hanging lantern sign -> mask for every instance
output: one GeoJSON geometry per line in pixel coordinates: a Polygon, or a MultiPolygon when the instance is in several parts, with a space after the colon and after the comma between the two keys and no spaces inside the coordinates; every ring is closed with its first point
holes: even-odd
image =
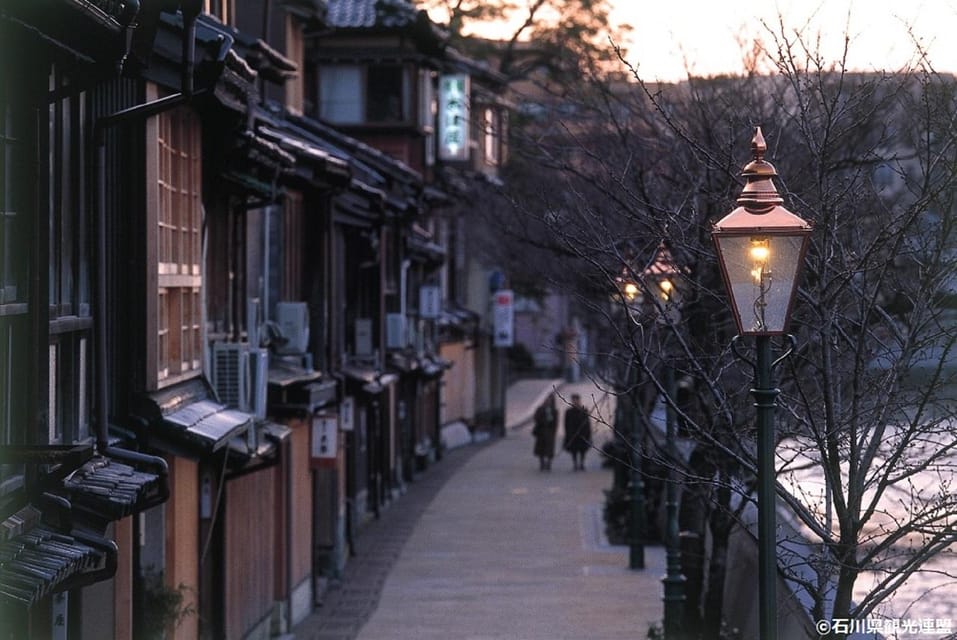
{"type": "Polygon", "coordinates": [[[441,75],[439,87],[439,112],[438,133],[439,159],[449,161],[467,161],[469,157],[469,148],[470,142],[469,127],[470,77],[464,74],[441,75]]]}

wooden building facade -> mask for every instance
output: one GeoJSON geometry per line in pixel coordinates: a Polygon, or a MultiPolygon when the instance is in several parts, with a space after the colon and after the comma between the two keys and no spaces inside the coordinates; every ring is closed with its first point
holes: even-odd
{"type": "Polygon", "coordinates": [[[495,80],[475,64],[445,50],[441,32],[404,1],[380,14],[370,1],[372,24],[343,23],[347,3],[316,0],[236,3],[196,0],[136,3],[15,0],[0,10],[0,253],[0,545],[29,551],[0,559],[0,637],[127,638],[154,633],[176,638],[266,637],[288,631],[305,617],[357,548],[364,523],[398,500],[404,486],[441,457],[444,405],[460,407],[453,419],[472,420],[475,377],[462,369],[474,367],[475,316],[457,303],[448,276],[457,195],[436,180],[443,161],[470,168],[473,159],[441,160],[438,111],[444,76],[495,80]],[[442,387],[450,368],[456,371],[454,387],[442,387]]]}

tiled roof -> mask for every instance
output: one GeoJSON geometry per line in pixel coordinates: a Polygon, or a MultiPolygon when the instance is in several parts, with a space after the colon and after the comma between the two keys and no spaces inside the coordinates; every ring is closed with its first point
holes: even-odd
{"type": "Polygon", "coordinates": [[[210,400],[202,400],[183,407],[172,413],[165,415],[162,427],[174,434],[196,442],[213,451],[227,444],[229,439],[252,427],[253,416],[224,406],[210,400]]]}
{"type": "Polygon", "coordinates": [[[398,27],[406,26],[414,23],[418,12],[414,5],[405,0],[329,0],[328,5],[327,23],[331,26],[341,28],[398,27]]]}
{"type": "Polygon", "coordinates": [[[67,535],[41,525],[27,532],[0,543],[0,602],[31,606],[47,595],[66,586],[68,580],[77,585],[75,577],[84,573],[104,574],[111,571],[100,569],[103,565],[115,561],[116,546],[104,540],[95,541],[93,536],[80,537],[78,533],[67,535]]]}
{"type": "Polygon", "coordinates": [[[105,530],[108,523],[140,512],[166,501],[169,495],[168,470],[164,459],[137,452],[105,446],[98,455],[89,455],[90,445],[50,445],[23,448],[27,464],[38,464],[47,459],[56,466],[45,474],[45,481],[39,485],[42,495],[34,488],[21,489],[16,500],[6,502],[5,509],[13,505],[16,511],[5,515],[0,525],[0,609],[11,603],[29,608],[53,592],[76,588],[111,578],[115,572],[117,547],[114,541],[96,534],[105,530]]]}
{"type": "Polygon", "coordinates": [[[136,470],[132,467],[98,455],[65,478],[63,485],[75,506],[82,506],[110,520],[117,520],[136,512],[138,505],[158,490],[160,480],[157,475],[136,470]]]}
{"type": "Polygon", "coordinates": [[[137,14],[136,4],[121,0],[65,0],[64,4],[70,5],[97,21],[100,26],[109,27],[124,27],[130,24],[137,14]]]}
{"type": "Polygon", "coordinates": [[[260,125],[258,131],[268,139],[273,140],[281,148],[297,157],[333,170],[345,173],[349,173],[348,158],[345,154],[341,157],[334,154],[332,150],[320,147],[302,138],[284,134],[264,125],[260,125]]]}
{"type": "Polygon", "coordinates": [[[318,121],[306,117],[289,115],[288,120],[302,129],[329,142],[342,150],[345,155],[351,155],[354,163],[359,162],[374,171],[387,174],[404,183],[419,184],[423,181],[422,174],[407,165],[370,145],[364,143],[318,121]]]}

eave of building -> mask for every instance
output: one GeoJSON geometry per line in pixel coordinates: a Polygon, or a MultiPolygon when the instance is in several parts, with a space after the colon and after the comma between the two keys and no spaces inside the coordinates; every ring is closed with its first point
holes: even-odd
{"type": "Polygon", "coordinates": [[[255,428],[255,417],[247,413],[226,407],[216,401],[211,387],[204,377],[198,376],[156,391],[137,394],[132,410],[134,433],[141,444],[175,455],[198,460],[204,459],[226,447],[232,438],[242,437],[251,429],[255,428]]]}
{"type": "Polygon", "coordinates": [[[259,134],[272,141],[295,158],[295,167],[288,173],[287,177],[295,176],[310,185],[329,187],[343,187],[348,185],[353,173],[350,163],[350,156],[345,153],[340,153],[332,146],[324,143],[322,139],[291,125],[281,113],[276,117],[260,112],[257,116],[257,130],[259,134]]]}
{"type": "Polygon", "coordinates": [[[38,2],[34,0],[8,0],[0,10],[0,21],[16,26],[30,33],[63,52],[85,62],[112,63],[121,60],[126,51],[125,30],[136,15],[133,3],[121,4],[88,0],[55,0],[51,2],[38,2]]]}
{"type": "Polygon", "coordinates": [[[324,0],[279,0],[279,3],[287,13],[294,15],[309,25],[324,26],[326,25],[328,10],[327,2],[324,0]]]}
{"type": "Polygon", "coordinates": [[[351,35],[359,33],[382,35],[389,34],[404,35],[415,41],[417,48],[426,53],[439,54],[448,41],[448,34],[433,22],[429,18],[426,12],[403,0],[330,0],[328,4],[329,10],[327,16],[328,25],[336,30],[336,34],[351,35]]]}
{"type": "Polygon", "coordinates": [[[4,560],[0,569],[0,603],[29,609],[51,594],[85,586],[111,578],[116,573],[118,548],[114,541],[88,533],[77,531],[66,531],[45,522],[41,522],[23,533],[6,539],[0,547],[4,560]]]}
{"type": "MultiPolygon", "coordinates": [[[[193,85],[194,93],[214,90],[225,104],[236,110],[245,110],[245,95],[257,92],[256,83],[259,74],[232,48],[235,40],[220,23],[203,14],[195,22],[195,47],[193,85]]],[[[182,54],[183,28],[182,17],[177,14],[161,13],[154,43],[145,67],[138,71],[144,79],[175,90],[181,87],[184,62],[182,54]]]]}
{"type": "Polygon", "coordinates": [[[405,237],[405,247],[411,260],[435,267],[441,266],[444,262],[448,253],[444,247],[435,242],[432,234],[418,225],[414,223],[405,237]]]}
{"type": "Polygon", "coordinates": [[[271,46],[265,41],[242,32],[229,25],[225,25],[214,16],[207,14],[202,14],[201,20],[232,36],[234,40],[234,48],[240,56],[244,58],[249,66],[257,72],[262,78],[275,83],[282,83],[289,79],[298,75],[301,71],[296,63],[271,46]]]}
{"type": "Polygon", "coordinates": [[[423,175],[402,162],[391,157],[375,148],[322,123],[311,118],[299,116],[291,116],[290,121],[323,138],[345,151],[351,156],[371,167],[374,171],[383,175],[389,180],[410,185],[423,185],[424,181],[423,175]]]}
{"type": "Polygon", "coordinates": [[[352,170],[352,181],[348,190],[354,191],[359,199],[369,201],[367,206],[356,206],[356,201],[348,196],[341,203],[351,203],[346,208],[357,214],[357,219],[368,220],[368,214],[374,212],[378,216],[384,214],[388,217],[395,218],[417,213],[421,210],[420,201],[424,183],[422,176],[403,163],[361,142],[310,118],[290,116],[287,130],[291,128],[298,130],[300,135],[314,137],[322,141],[340,154],[349,157],[352,170]]]}
{"type": "Polygon", "coordinates": [[[0,603],[29,608],[51,594],[100,582],[113,577],[117,564],[117,544],[105,536],[110,523],[142,512],[165,502],[170,495],[168,468],[164,459],[110,446],[94,454],[90,444],[0,448],[0,457],[14,455],[18,464],[46,465],[49,469],[35,489],[23,488],[5,498],[0,533],[0,603]]]}
{"type": "Polygon", "coordinates": [[[309,53],[309,59],[318,64],[395,65],[411,64],[425,69],[438,70],[441,66],[441,61],[433,56],[409,49],[382,47],[357,46],[332,49],[324,49],[320,52],[309,53]]]}
{"type": "Polygon", "coordinates": [[[484,105],[490,105],[511,110],[515,108],[515,104],[504,95],[493,90],[490,90],[477,84],[472,84],[472,101],[477,104],[484,105]]]}
{"type": "Polygon", "coordinates": [[[382,224],[384,220],[385,194],[382,190],[373,187],[353,177],[348,189],[336,194],[332,201],[333,216],[337,223],[363,227],[374,227],[382,224]]]}

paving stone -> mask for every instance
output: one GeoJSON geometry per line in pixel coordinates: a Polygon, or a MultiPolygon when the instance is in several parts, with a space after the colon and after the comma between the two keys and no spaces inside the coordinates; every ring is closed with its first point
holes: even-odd
{"type": "Polygon", "coordinates": [[[382,511],[379,519],[371,521],[359,531],[357,555],[349,560],[343,573],[342,581],[338,588],[331,589],[325,594],[323,604],[293,630],[296,640],[354,640],[362,626],[374,611],[389,573],[405,546],[407,540],[415,530],[415,525],[433,498],[460,466],[485,447],[474,445],[447,452],[440,461],[431,466],[424,474],[408,484],[406,493],[382,511]]]}

